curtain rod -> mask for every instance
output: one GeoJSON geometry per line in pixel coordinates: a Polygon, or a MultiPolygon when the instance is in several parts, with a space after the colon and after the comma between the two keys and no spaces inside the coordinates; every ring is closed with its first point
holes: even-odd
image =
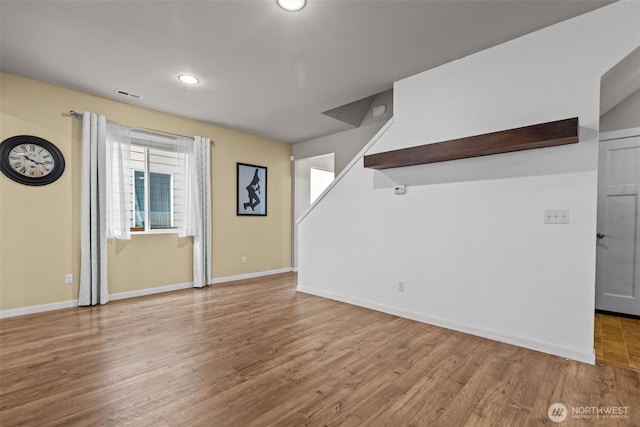
{"type": "MultiPolygon", "coordinates": [[[[140,129],[141,130],[155,133],[159,133],[172,136],[189,138],[193,139],[193,137],[183,135],[165,131],[149,128],[141,127],[137,128],[126,126],[136,130],[140,129]]],[[[76,110],[70,110],[69,113],[71,116],[79,120],[83,120],[83,114],[75,111],[76,110]]],[[[215,141],[211,138],[210,143],[215,146],[215,141]]],[[[111,122],[114,123],[119,124],[121,123],[111,122]]]]}

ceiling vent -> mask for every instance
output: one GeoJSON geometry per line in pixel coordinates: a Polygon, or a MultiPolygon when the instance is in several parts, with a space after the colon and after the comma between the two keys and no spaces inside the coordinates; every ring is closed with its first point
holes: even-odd
{"type": "Polygon", "coordinates": [[[142,97],[142,95],[140,95],[126,91],[122,90],[116,90],[115,92],[120,95],[126,96],[129,97],[136,99],[141,99],[142,97]]]}

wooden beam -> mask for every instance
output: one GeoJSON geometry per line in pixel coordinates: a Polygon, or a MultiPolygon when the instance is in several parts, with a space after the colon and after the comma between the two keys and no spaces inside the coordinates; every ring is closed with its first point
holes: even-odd
{"type": "Polygon", "coordinates": [[[368,155],[364,156],[364,168],[383,169],[409,166],[511,152],[576,143],[579,141],[578,134],[578,117],[512,129],[446,141],[368,155]]]}

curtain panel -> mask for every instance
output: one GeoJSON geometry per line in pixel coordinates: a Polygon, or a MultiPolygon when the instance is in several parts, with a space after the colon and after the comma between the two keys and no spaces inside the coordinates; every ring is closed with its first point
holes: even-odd
{"type": "Polygon", "coordinates": [[[210,138],[196,136],[192,139],[178,137],[178,145],[184,154],[183,159],[186,172],[186,201],[184,226],[179,229],[179,237],[193,236],[193,287],[203,287],[211,284],[212,269],[211,261],[211,157],[210,138]]]}
{"type": "Polygon", "coordinates": [[[105,116],[84,112],[83,117],[82,146],[81,228],[81,266],[78,305],[87,306],[107,303],[109,299],[107,280],[107,253],[106,246],[107,238],[130,239],[128,216],[129,197],[127,189],[130,184],[130,169],[126,171],[130,161],[130,144],[129,129],[113,123],[107,122],[105,116]]]}

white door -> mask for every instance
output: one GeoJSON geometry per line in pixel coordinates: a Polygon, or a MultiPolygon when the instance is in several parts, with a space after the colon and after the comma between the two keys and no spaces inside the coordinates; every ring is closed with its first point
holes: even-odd
{"type": "Polygon", "coordinates": [[[639,200],[640,188],[640,128],[633,131],[610,133],[611,136],[619,135],[616,139],[607,139],[606,134],[601,135],[599,158],[598,208],[597,252],[596,277],[596,309],[635,315],[640,315],[640,204],[639,200]]]}

